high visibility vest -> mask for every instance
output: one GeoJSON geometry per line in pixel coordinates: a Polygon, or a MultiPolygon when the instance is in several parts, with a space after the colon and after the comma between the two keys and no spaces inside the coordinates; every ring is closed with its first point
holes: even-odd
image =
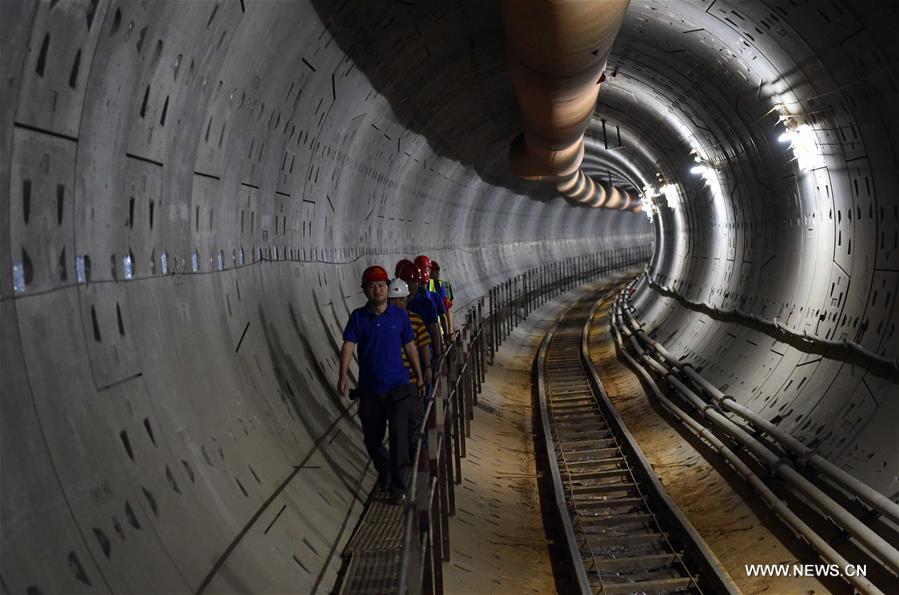
{"type": "Polygon", "coordinates": [[[438,293],[442,296],[452,301],[454,298],[451,284],[447,281],[441,280],[437,282],[433,279],[429,279],[428,290],[435,293],[438,293]]]}

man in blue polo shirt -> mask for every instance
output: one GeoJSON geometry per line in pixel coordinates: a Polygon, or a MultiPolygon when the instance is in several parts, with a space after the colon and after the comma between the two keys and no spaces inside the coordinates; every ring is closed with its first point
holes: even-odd
{"type": "MultiPolygon", "coordinates": [[[[354,350],[358,344],[359,377],[357,392],[365,445],[379,475],[378,487],[383,490],[389,489],[392,503],[400,504],[405,500],[405,472],[409,457],[408,442],[409,415],[416,405],[415,388],[409,386],[409,374],[401,356],[404,351],[418,379],[422,376],[414,335],[409,318],[405,311],[388,303],[387,273],[381,266],[370,267],[363,273],[362,287],[368,300],[366,305],[353,311],[344,331],[337,388],[340,394],[346,395],[348,391],[348,369],[354,350]],[[383,446],[384,431],[389,422],[389,452],[383,446]]],[[[420,381],[417,390],[422,397],[426,386],[420,381]]]]}

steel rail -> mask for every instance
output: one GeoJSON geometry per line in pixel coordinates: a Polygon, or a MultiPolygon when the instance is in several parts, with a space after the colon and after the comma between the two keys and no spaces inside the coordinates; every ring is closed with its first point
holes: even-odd
{"type": "Polygon", "coordinates": [[[549,418],[547,400],[545,362],[549,348],[550,339],[558,329],[563,317],[559,317],[549,332],[545,335],[538,353],[537,376],[538,397],[543,430],[544,446],[546,450],[557,510],[566,538],[566,543],[574,569],[577,582],[582,593],[588,593],[592,592],[569,515],[555,451],[552,428],[549,418]]]}
{"type": "Polygon", "coordinates": [[[679,512],[608,399],[590,359],[586,341],[587,332],[599,301],[586,297],[560,316],[541,344],[536,367],[538,394],[550,473],[557,507],[580,589],[583,593],[676,590],[700,592],[737,593],[738,589],[684,515],[679,512]],[[590,514],[589,510],[624,510],[621,514],[590,514]],[[602,526],[602,533],[595,532],[595,526],[602,526]],[[584,559],[592,561],[589,569],[584,559]]]}
{"type": "Polygon", "coordinates": [[[633,456],[639,460],[641,468],[646,471],[646,480],[650,483],[658,498],[664,502],[674,521],[689,538],[685,543],[695,548],[694,559],[701,565],[706,577],[710,577],[715,586],[715,591],[738,593],[739,589],[717,558],[691,523],[668,494],[661,482],[609,398],[590,356],[588,341],[589,327],[603,299],[599,299],[594,304],[584,324],[581,340],[581,357],[598,397],[601,406],[605,411],[606,417],[613,420],[631,448],[633,456]]]}

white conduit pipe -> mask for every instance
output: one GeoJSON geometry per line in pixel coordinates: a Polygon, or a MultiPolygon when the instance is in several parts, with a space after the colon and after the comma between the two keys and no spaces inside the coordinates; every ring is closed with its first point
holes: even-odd
{"type": "MultiPolygon", "coordinates": [[[[707,403],[685,385],[668,370],[649,356],[644,354],[641,359],[655,369],[665,369],[665,377],[671,385],[707,419],[724,431],[755,455],[757,459],[782,478],[796,490],[807,496],[810,502],[844,529],[895,574],[899,571],[899,551],[799,473],[784,460],[725,416],[717,411],[716,407],[707,403]]],[[[632,320],[630,313],[625,315],[632,320]]]]}
{"type": "MultiPolygon", "coordinates": [[[[686,413],[666,397],[648,372],[624,349],[618,326],[620,319],[611,328],[619,353],[651,390],[659,403],[668,411],[683,423],[695,434],[702,438],[714,451],[725,459],[750,485],[753,489],[778,516],[793,530],[795,535],[805,541],[821,554],[822,559],[841,568],[845,568],[852,565],[791,510],[785,502],[776,496],[760,478],[729,448],[709,430],[686,413]]],[[[874,595],[883,595],[881,591],[863,576],[845,576],[846,580],[860,591],[874,595]]],[[[636,353],[641,354],[643,350],[639,349],[636,353]]]]}
{"type": "Polygon", "coordinates": [[[815,452],[786,432],[739,403],[730,395],[725,394],[703,377],[688,363],[680,363],[660,344],[651,338],[640,328],[641,324],[624,308],[628,324],[642,340],[653,348],[671,367],[684,373],[723,409],[730,411],[749,422],[752,426],[765,433],[800,457],[802,461],[867,505],[894,523],[899,524],[899,505],[815,452]]]}

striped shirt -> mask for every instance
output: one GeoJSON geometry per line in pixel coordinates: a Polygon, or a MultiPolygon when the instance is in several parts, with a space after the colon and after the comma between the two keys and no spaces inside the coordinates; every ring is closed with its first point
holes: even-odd
{"type": "MultiPolygon", "coordinates": [[[[415,343],[420,355],[423,349],[427,349],[431,343],[430,334],[421,316],[411,311],[407,311],[415,337],[415,343]]],[[[417,379],[404,351],[403,350],[402,355],[404,364],[409,371],[410,381],[411,384],[417,384],[417,379]]],[[[423,364],[420,357],[420,365],[423,370],[423,364]]]]}

